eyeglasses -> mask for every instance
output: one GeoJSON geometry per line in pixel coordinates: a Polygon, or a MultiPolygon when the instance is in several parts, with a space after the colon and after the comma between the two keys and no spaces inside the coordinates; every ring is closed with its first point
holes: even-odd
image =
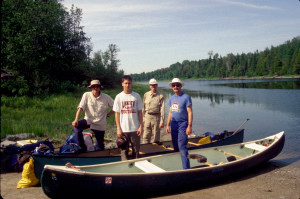
{"type": "Polygon", "coordinates": [[[156,84],[150,84],[150,86],[154,86],[153,87],[158,85],[156,84]]]}
{"type": "Polygon", "coordinates": [[[172,88],[173,87],[177,86],[175,87],[181,87],[181,84],[172,84],[172,88]]]}

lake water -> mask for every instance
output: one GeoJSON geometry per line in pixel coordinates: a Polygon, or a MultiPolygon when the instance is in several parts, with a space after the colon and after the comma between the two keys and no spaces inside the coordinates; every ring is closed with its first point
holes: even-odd
{"type": "MultiPolygon", "coordinates": [[[[300,158],[300,79],[260,79],[258,80],[214,80],[184,81],[183,91],[192,97],[194,118],[193,125],[193,133],[218,132],[225,130],[231,131],[236,129],[246,121],[246,119],[250,119],[243,127],[245,131],[244,141],[248,141],[266,137],[284,130],[286,134],[286,140],[284,148],[280,155],[276,158],[284,162],[289,163],[299,162],[300,158]]],[[[170,96],[173,95],[171,87],[168,86],[168,82],[161,81],[158,86],[165,96],[166,108],[166,120],[169,108],[168,103],[170,96]]],[[[142,84],[148,84],[146,81],[142,84]]]]}

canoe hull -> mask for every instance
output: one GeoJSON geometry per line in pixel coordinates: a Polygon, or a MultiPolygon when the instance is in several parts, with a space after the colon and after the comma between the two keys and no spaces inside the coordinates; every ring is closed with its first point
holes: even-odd
{"type": "MultiPolygon", "coordinates": [[[[51,156],[37,155],[33,155],[34,163],[34,168],[36,177],[40,180],[43,169],[45,165],[64,165],[68,162],[70,162],[74,165],[79,165],[79,166],[83,165],[100,164],[118,161],[122,160],[121,159],[118,149],[113,149],[103,151],[85,152],[87,153],[70,154],[64,154],[51,156]]],[[[239,143],[243,142],[244,136],[244,128],[234,134],[223,139],[218,140],[218,141],[205,144],[198,146],[188,144],[188,149],[191,150],[210,147],[221,146],[239,143]]],[[[145,157],[156,155],[170,153],[174,152],[172,149],[172,141],[164,141],[162,146],[170,146],[170,148],[165,149],[164,147],[152,146],[152,144],[142,144],[140,150],[143,154],[140,156],[145,157]]],[[[196,142],[200,138],[191,138],[188,140],[196,142]]]]}
{"type": "Polygon", "coordinates": [[[237,174],[254,167],[275,157],[280,153],[284,145],[284,134],[277,142],[266,150],[247,158],[221,165],[209,167],[191,169],[187,170],[179,170],[170,172],[156,173],[148,173],[138,174],[134,173],[128,174],[118,174],[88,173],[90,172],[85,173],[59,170],[55,170],[45,167],[42,177],[42,186],[45,194],[51,198],[59,198],[65,196],[71,196],[76,198],[81,197],[97,196],[105,197],[129,196],[144,197],[151,197],[160,195],[171,194],[205,186],[214,182],[216,182],[223,178],[237,174]]]}

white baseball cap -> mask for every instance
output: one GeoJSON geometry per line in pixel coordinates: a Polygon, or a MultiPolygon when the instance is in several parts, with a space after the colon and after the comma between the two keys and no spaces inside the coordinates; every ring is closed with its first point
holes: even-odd
{"type": "Polygon", "coordinates": [[[182,86],[183,88],[184,84],[179,78],[175,78],[171,81],[173,82],[168,83],[170,84],[168,85],[172,87],[172,84],[175,83],[180,83],[182,86]]]}
{"type": "Polygon", "coordinates": [[[149,85],[153,84],[157,84],[157,82],[154,78],[150,79],[149,84],[149,85]]]}

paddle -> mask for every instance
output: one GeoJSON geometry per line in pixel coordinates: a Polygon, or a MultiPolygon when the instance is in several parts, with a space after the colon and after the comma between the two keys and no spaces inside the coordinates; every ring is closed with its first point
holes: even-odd
{"type": "Polygon", "coordinates": [[[242,127],[251,119],[247,119],[236,131],[234,131],[232,135],[233,135],[242,127]]]}
{"type": "Polygon", "coordinates": [[[154,142],[154,143],[151,144],[155,146],[161,147],[168,150],[175,150],[169,146],[165,146],[164,144],[158,144],[154,142]]]}

